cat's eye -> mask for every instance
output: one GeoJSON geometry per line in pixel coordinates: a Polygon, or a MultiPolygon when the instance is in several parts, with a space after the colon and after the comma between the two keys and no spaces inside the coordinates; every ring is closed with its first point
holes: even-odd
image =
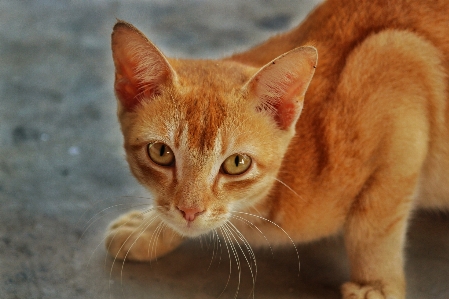
{"type": "Polygon", "coordinates": [[[167,145],[163,143],[159,142],[154,142],[156,143],[150,143],[148,146],[148,154],[152,161],[159,165],[164,166],[169,166],[173,164],[175,159],[174,153],[173,152],[171,148],[167,145]]]}
{"type": "Polygon", "coordinates": [[[227,174],[232,175],[238,175],[242,174],[248,170],[251,164],[251,159],[248,155],[242,154],[234,154],[230,156],[223,162],[222,167],[222,171],[227,174]]]}

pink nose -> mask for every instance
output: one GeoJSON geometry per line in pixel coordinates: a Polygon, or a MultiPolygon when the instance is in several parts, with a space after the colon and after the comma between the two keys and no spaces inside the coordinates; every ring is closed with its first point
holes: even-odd
{"type": "Polygon", "coordinates": [[[205,210],[201,208],[186,208],[181,206],[177,206],[178,210],[182,213],[183,217],[188,221],[192,221],[198,216],[202,214],[205,210]]]}

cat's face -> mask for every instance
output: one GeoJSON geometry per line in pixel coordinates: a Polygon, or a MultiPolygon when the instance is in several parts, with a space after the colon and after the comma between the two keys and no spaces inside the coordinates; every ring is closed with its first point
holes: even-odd
{"type": "Polygon", "coordinates": [[[206,232],[224,223],[230,217],[232,210],[240,210],[260,202],[269,192],[282,160],[291,135],[290,131],[279,130],[271,118],[257,111],[241,90],[242,82],[231,82],[232,71],[240,71],[237,66],[226,75],[219,66],[213,70],[206,70],[205,63],[195,62],[186,63],[186,68],[191,67],[193,72],[202,66],[202,72],[210,72],[199,80],[196,76],[183,77],[178,68],[178,84],[171,88],[161,91],[159,95],[135,108],[135,112],[123,116],[126,149],[128,161],[134,174],[142,184],[151,190],[161,218],[174,229],[183,234],[191,236],[206,232]],[[200,214],[192,221],[187,221],[182,212],[187,209],[197,210],[200,214]]]}
{"type": "Polygon", "coordinates": [[[294,62],[282,57],[260,70],[227,61],[208,61],[168,60],[132,26],[122,23],[116,26],[113,36],[113,51],[116,68],[116,93],[119,100],[119,116],[124,136],[127,159],[133,173],[139,181],[151,191],[157,212],[162,220],[176,231],[186,236],[198,236],[222,225],[232,217],[232,212],[263,204],[275,180],[289,143],[294,134],[294,126],[302,107],[302,98],[313,73],[313,67],[316,62],[316,54],[314,50],[307,49],[293,55],[294,62]],[[285,67],[291,64],[307,74],[307,78],[296,79],[301,83],[295,83],[296,72],[285,67]],[[304,56],[299,67],[295,62],[304,56]]]}

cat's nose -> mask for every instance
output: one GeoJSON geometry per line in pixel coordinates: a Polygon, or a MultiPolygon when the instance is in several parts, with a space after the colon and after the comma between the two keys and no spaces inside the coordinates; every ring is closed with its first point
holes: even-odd
{"type": "Polygon", "coordinates": [[[201,208],[186,208],[181,206],[177,206],[178,209],[186,220],[188,221],[192,221],[198,216],[205,212],[205,210],[201,208]]]}

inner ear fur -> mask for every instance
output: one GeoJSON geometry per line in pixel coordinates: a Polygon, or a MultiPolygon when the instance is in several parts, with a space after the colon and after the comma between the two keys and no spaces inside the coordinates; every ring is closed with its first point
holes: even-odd
{"type": "Polygon", "coordinates": [[[168,61],[161,51],[148,40],[145,35],[132,25],[123,21],[118,21],[114,27],[111,38],[111,42],[112,54],[115,67],[115,82],[114,87],[116,95],[119,101],[126,110],[130,110],[136,106],[142,99],[150,98],[158,94],[162,85],[166,84],[175,79],[175,74],[168,61]]]}
{"type": "Polygon", "coordinates": [[[304,98],[304,96],[314,74],[317,63],[317,51],[314,47],[307,46],[294,49],[274,59],[259,70],[248,82],[244,88],[249,92],[249,96],[254,99],[257,111],[264,111],[269,113],[277,123],[280,129],[287,130],[294,126],[302,110],[304,98]]]}

